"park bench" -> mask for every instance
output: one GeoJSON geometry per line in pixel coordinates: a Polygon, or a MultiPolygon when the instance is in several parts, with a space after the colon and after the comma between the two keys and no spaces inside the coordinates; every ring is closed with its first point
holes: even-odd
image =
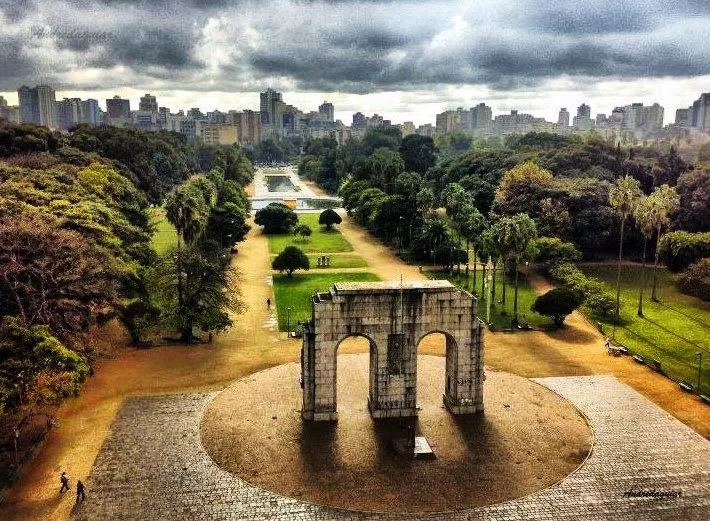
{"type": "Polygon", "coordinates": [[[644,358],[640,355],[633,355],[633,359],[638,363],[640,364],[644,364],[645,362],[644,358]]]}
{"type": "Polygon", "coordinates": [[[682,380],[679,383],[680,388],[684,391],[688,392],[692,392],[693,390],[693,386],[687,382],[686,382],[682,380]]]}
{"type": "Polygon", "coordinates": [[[661,362],[660,360],[654,359],[652,362],[652,368],[656,371],[660,373],[662,373],[663,372],[661,362]]]}
{"type": "Polygon", "coordinates": [[[709,405],[710,405],[710,396],[702,394],[699,395],[702,401],[709,405]]]}

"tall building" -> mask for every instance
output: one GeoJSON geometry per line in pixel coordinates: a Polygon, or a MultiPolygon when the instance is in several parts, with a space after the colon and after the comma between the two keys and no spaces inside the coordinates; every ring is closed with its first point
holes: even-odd
{"type": "Polygon", "coordinates": [[[139,107],[139,111],[149,112],[157,114],[159,110],[158,103],[156,97],[150,94],[146,93],[143,97],[140,98],[139,107]]]}
{"type": "Polygon", "coordinates": [[[559,112],[558,119],[558,125],[562,127],[569,127],[570,118],[570,114],[567,110],[566,108],[562,108],[559,112]]]}
{"type": "Polygon", "coordinates": [[[57,108],[58,126],[60,129],[67,130],[80,122],[81,112],[81,100],[78,98],[64,98],[64,99],[56,103],[57,108]]]}
{"type": "Polygon", "coordinates": [[[401,129],[402,137],[407,137],[405,136],[411,135],[415,133],[415,126],[413,122],[409,121],[405,121],[401,126],[401,129]]]}
{"type": "Polygon", "coordinates": [[[710,93],[703,93],[698,100],[693,103],[692,110],[692,118],[691,123],[692,127],[701,130],[710,130],[710,93]]]}
{"type": "Polygon", "coordinates": [[[366,118],[364,114],[360,112],[355,112],[352,117],[352,125],[351,125],[353,129],[364,129],[367,125],[366,118]]]}
{"type": "Polygon", "coordinates": [[[34,90],[23,84],[18,90],[18,96],[21,121],[25,123],[36,123],[36,117],[37,105],[36,94],[34,90]]]}
{"type": "Polygon", "coordinates": [[[587,105],[584,103],[578,107],[577,112],[577,116],[580,117],[584,117],[592,119],[591,118],[591,108],[587,105]]]}
{"type": "Polygon", "coordinates": [[[264,92],[260,93],[260,104],[261,122],[262,126],[278,126],[277,107],[277,103],[282,102],[282,94],[268,87],[264,92]]]}
{"type": "Polygon", "coordinates": [[[471,128],[476,129],[482,129],[486,131],[490,130],[493,117],[492,116],[492,109],[483,103],[479,103],[476,107],[471,108],[470,112],[471,114],[471,128]]]}
{"type": "Polygon", "coordinates": [[[50,86],[42,85],[31,88],[23,85],[18,91],[18,97],[20,104],[20,111],[22,122],[32,123],[54,129],[57,128],[57,115],[55,93],[54,89],[50,86]]]}
{"type": "Polygon", "coordinates": [[[677,109],[676,111],[675,124],[679,126],[684,128],[688,128],[692,126],[692,108],[687,108],[685,109],[677,109]]]}
{"type": "Polygon", "coordinates": [[[130,99],[123,99],[117,95],[110,99],[106,99],[107,115],[110,123],[123,120],[128,121],[131,116],[130,99]]]}
{"type": "Polygon", "coordinates": [[[260,112],[249,110],[245,110],[239,114],[238,119],[239,136],[240,142],[254,145],[261,142],[261,116],[260,112]]]}
{"type": "Polygon", "coordinates": [[[325,101],[319,106],[318,110],[324,120],[330,122],[334,122],[334,104],[325,101]]]}

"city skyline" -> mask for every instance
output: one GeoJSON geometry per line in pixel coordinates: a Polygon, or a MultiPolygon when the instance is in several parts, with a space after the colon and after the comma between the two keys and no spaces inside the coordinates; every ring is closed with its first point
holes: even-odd
{"type": "Polygon", "coordinates": [[[710,27],[710,15],[700,1],[684,0],[669,5],[659,0],[552,2],[481,1],[474,6],[456,1],[365,2],[312,0],[306,3],[287,0],[233,3],[226,0],[173,3],[136,0],[61,0],[51,3],[29,2],[0,4],[0,39],[8,50],[0,55],[0,94],[15,104],[15,89],[22,84],[53,84],[62,96],[103,99],[117,95],[134,99],[149,91],[174,110],[196,106],[209,110],[237,107],[258,110],[255,98],[268,85],[285,94],[296,106],[315,107],[326,98],[336,106],[336,118],[346,121],[355,112],[379,113],[396,122],[432,123],[439,112],[484,101],[498,114],[517,109],[555,122],[559,108],[589,104],[593,114],[610,112],[616,106],[634,102],[658,103],[666,107],[665,124],[673,121],[673,113],[710,87],[710,43],[697,37],[710,27]]]}

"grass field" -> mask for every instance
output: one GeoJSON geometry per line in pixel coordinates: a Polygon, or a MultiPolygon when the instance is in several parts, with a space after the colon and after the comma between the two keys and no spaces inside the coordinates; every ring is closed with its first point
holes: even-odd
{"type": "Polygon", "coordinates": [[[154,231],[151,242],[151,245],[158,254],[162,254],[170,248],[177,245],[177,234],[173,225],[167,221],[163,208],[153,208],[149,210],[151,222],[154,227],[154,231]]]}
{"type": "MultiPolygon", "coordinates": [[[[335,254],[331,255],[327,254],[330,258],[330,263],[327,268],[335,269],[350,268],[359,268],[366,267],[367,265],[366,261],[360,256],[352,254],[335,254]]],[[[311,270],[318,270],[318,257],[322,254],[307,254],[310,262],[311,270]]]]}
{"type": "MultiPolygon", "coordinates": [[[[499,302],[502,298],[502,278],[500,273],[496,273],[496,289],[495,304],[491,306],[491,322],[496,329],[510,328],[513,315],[514,291],[514,280],[513,276],[508,276],[506,282],[506,303],[505,308],[499,302]]],[[[529,310],[536,297],[524,274],[519,272],[518,297],[518,317],[520,322],[538,326],[552,325],[552,321],[548,318],[529,310]]],[[[449,280],[453,284],[463,289],[467,289],[465,273],[462,269],[462,274],[455,273],[451,276],[446,271],[430,271],[426,273],[432,278],[449,280]]],[[[486,299],[484,294],[478,301],[478,314],[484,321],[486,316],[486,299]]],[[[481,294],[482,271],[478,270],[476,292],[481,294]]],[[[468,290],[473,292],[473,272],[469,271],[469,277],[468,290]]]]}
{"type": "Polygon", "coordinates": [[[288,246],[296,246],[306,253],[334,253],[349,252],[353,251],[352,245],[344,238],[336,226],[330,231],[326,231],[325,227],[318,224],[319,214],[317,213],[307,214],[299,214],[299,223],[308,225],[312,230],[312,234],[307,241],[296,241],[292,234],[279,234],[269,235],[269,249],[272,254],[278,254],[288,246]]]}
{"type": "Polygon", "coordinates": [[[299,320],[305,320],[311,317],[311,296],[316,292],[326,292],[334,282],[345,281],[362,282],[369,281],[379,281],[378,277],[370,273],[340,273],[318,274],[300,274],[295,274],[290,278],[285,275],[274,275],[273,280],[275,297],[280,331],[287,331],[288,308],[291,308],[290,318],[291,330],[299,320]]]}
{"type": "MultiPolygon", "coordinates": [[[[616,329],[616,340],[648,360],[658,359],[669,376],[677,380],[683,379],[696,387],[698,375],[698,352],[703,352],[703,365],[701,389],[704,394],[710,394],[710,304],[678,292],[673,283],[673,275],[664,269],[659,269],[658,303],[650,302],[652,270],[647,268],[643,310],[644,318],[637,317],[641,268],[637,266],[622,266],[620,322],[616,329]]],[[[585,274],[599,278],[607,284],[611,293],[615,295],[616,267],[612,265],[580,266],[585,274]]],[[[613,319],[598,317],[583,308],[591,320],[603,322],[606,333],[611,336],[613,319]]]]}

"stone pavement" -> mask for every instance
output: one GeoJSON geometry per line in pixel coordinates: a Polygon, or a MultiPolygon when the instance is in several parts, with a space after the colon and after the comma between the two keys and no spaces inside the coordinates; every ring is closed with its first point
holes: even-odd
{"type": "Polygon", "coordinates": [[[710,442],[619,381],[610,376],[544,378],[536,380],[574,403],[587,417],[594,431],[594,445],[590,457],[580,468],[556,485],[522,498],[496,505],[453,513],[429,514],[374,514],[321,507],[261,490],[218,468],[202,448],[199,436],[199,424],[205,407],[214,394],[137,397],[126,400],[98,456],[87,484],[87,501],[74,509],[73,521],[118,519],[125,520],[224,520],[402,520],[579,520],[709,520],[710,516],[710,442]],[[678,498],[626,497],[625,492],[679,492],[678,498]]]}

